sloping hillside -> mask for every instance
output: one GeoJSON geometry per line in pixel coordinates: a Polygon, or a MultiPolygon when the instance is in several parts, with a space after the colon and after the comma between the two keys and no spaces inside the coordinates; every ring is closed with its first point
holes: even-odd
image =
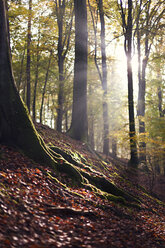
{"type": "MultiPolygon", "coordinates": [[[[126,201],[121,197],[116,197],[112,194],[111,198],[107,197],[98,189],[84,183],[84,187],[79,187],[73,179],[69,178],[68,174],[54,172],[51,168],[41,165],[35,163],[20,152],[16,148],[0,145],[0,247],[25,247],[29,248],[54,247],[82,247],[91,248],[96,247],[129,248],[154,248],[165,247],[165,204],[148,195],[146,190],[138,185],[139,181],[147,188],[149,185],[146,177],[141,171],[137,177],[137,172],[128,170],[123,160],[117,160],[110,157],[105,157],[101,154],[97,154],[86,145],[76,141],[45,126],[37,125],[37,128],[47,144],[54,148],[55,152],[63,157],[69,162],[81,166],[81,170],[96,175],[102,174],[122,190],[132,197],[135,201],[126,201]]],[[[160,191],[157,184],[156,193],[160,192],[160,196],[163,201],[163,195],[160,191]]]]}

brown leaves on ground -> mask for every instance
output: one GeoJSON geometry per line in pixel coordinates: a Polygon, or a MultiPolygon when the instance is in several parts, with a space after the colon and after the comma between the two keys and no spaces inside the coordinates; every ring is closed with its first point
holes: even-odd
{"type": "MultiPolygon", "coordinates": [[[[86,189],[71,187],[69,191],[47,176],[45,172],[50,171],[50,168],[44,168],[40,165],[35,163],[15,150],[6,146],[0,145],[0,248],[17,247],[33,248],[66,247],[80,247],[91,248],[95,247],[128,248],[163,248],[165,244],[165,223],[164,206],[146,195],[134,186],[129,189],[134,195],[139,195],[142,200],[142,210],[130,209],[106,201],[96,197],[92,191],[86,189]],[[84,198],[81,198],[72,192],[81,194],[84,198]]],[[[69,179],[64,175],[66,183],[70,183],[69,179]]],[[[75,141],[71,144],[74,148],[77,143],[75,141]]],[[[88,158],[88,153],[83,152],[88,158]]],[[[127,184],[122,183],[124,188],[127,184]]],[[[65,136],[63,136],[64,141],[65,143],[65,136]]]]}

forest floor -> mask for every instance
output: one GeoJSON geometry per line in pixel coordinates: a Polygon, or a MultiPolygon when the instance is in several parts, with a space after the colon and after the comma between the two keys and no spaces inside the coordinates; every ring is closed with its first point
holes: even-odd
{"type": "Polygon", "coordinates": [[[21,248],[35,248],[64,247],[107,248],[161,248],[165,247],[165,189],[165,177],[155,178],[153,190],[162,201],[156,199],[148,194],[146,190],[150,189],[151,177],[141,171],[130,171],[124,165],[124,161],[119,159],[117,160],[111,157],[103,157],[102,153],[98,156],[94,152],[90,151],[86,145],[76,141],[45,126],[37,125],[38,129],[46,143],[51,143],[64,150],[71,151],[78,159],[82,158],[96,170],[97,170],[111,180],[118,186],[140,199],[141,203],[139,208],[127,205],[122,205],[102,198],[98,196],[90,189],[77,187],[66,174],[55,175],[51,168],[36,163],[11,146],[0,145],[0,248],[16,247],[21,248]],[[63,184],[49,176],[49,173],[57,177],[63,184]],[[64,183],[70,186],[64,188],[64,183]],[[144,188],[140,187],[140,183],[144,188]]]}

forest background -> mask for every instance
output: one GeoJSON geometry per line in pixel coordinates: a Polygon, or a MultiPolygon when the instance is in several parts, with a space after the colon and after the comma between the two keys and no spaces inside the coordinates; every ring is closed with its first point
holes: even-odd
{"type": "MultiPolygon", "coordinates": [[[[95,1],[89,0],[87,4],[88,28],[88,70],[87,91],[88,113],[88,141],[93,149],[106,153],[105,143],[108,139],[108,152],[115,156],[130,158],[130,138],[136,143],[139,154],[140,161],[155,169],[159,172],[164,173],[165,149],[165,97],[165,84],[164,69],[165,65],[164,30],[164,5],[163,1],[112,1],[95,1]],[[134,102],[135,131],[133,137],[130,137],[130,122],[128,110],[129,103],[127,89],[128,52],[127,48],[129,37],[132,45],[131,57],[133,70],[134,102]],[[103,64],[106,60],[107,72],[107,85],[105,90],[103,82],[103,64]],[[107,104],[107,122],[104,117],[105,103],[107,104]],[[130,33],[129,20],[131,13],[131,35],[130,33]],[[103,55],[103,41],[105,42],[103,55]]],[[[72,117],[74,69],[75,49],[75,30],[74,7],[73,1],[17,0],[8,2],[8,10],[10,33],[10,43],[15,81],[20,94],[27,105],[34,122],[37,121],[63,132],[67,132],[71,126],[72,117]]]]}

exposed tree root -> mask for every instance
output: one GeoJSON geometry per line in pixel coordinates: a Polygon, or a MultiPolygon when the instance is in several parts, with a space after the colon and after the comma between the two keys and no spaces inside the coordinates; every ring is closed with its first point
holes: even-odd
{"type": "MultiPolygon", "coordinates": [[[[81,165],[83,164],[75,160],[75,158],[70,154],[66,153],[59,148],[58,148],[54,146],[50,148],[54,150],[52,151],[57,151],[65,157],[65,159],[70,158],[69,159],[69,165],[74,167],[74,169],[77,169],[81,175],[83,179],[83,184],[86,184],[86,186],[101,190],[103,195],[108,199],[114,201],[116,201],[115,200],[124,204],[126,203],[125,200],[131,202],[135,202],[140,203],[140,201],[135,197],[131,195],[123,190],[119,188],[113,183],[106,179],[105,176],[100,173],[101,172],[96,171],[89,167],[89,165],[83,166],[81,165]],[[81,170],[85,168],[85,169],[87,171],[81,170]]],[[[64,160],[63,164],[64,162],[64,164],[67,162],[64,160]]],[[[63,157],[60,158],[63,159],[63,157]]]]}
{"type": "Polygon", "coordinates": [[[51,215],[56,215],[64,217],[67,216],[67,217],[70,216],[82,216],[90,218],[95,218],[97,217],[95,213],[91,211],[83,210],[85,211],[74,209],[75,208],[63,207],[55,207],[51,205],[47,205],[46,203],[47,209],[46,207],[46,212],[51,215]]]}

